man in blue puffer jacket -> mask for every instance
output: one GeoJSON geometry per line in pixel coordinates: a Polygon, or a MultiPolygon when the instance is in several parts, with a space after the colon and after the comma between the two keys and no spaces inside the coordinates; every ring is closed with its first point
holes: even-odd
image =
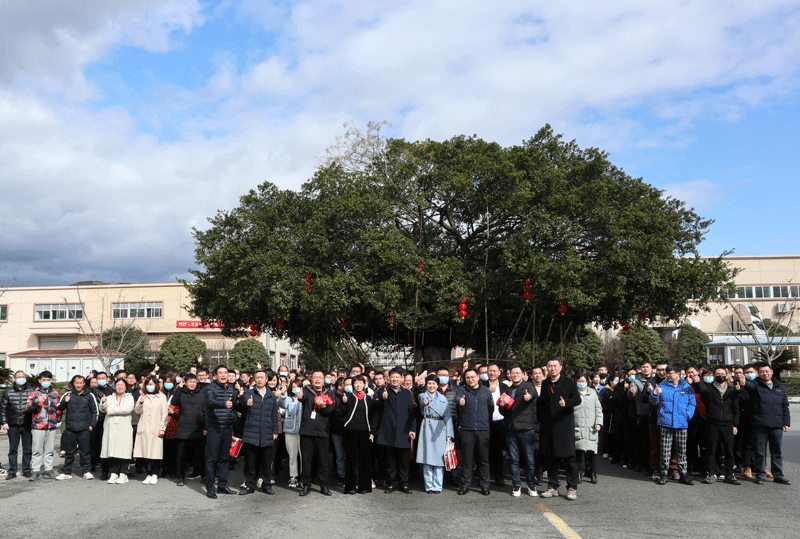
{"type": "Polygon", "coordinates": [[[686,442],[687,438],[688,422],[694,414],[696,403],[694,390],[681,376],[681,367],[677,364],[670,364],[667,368],[667,379],[652,390],[649,399],[650,403],[658,407],[658,424],[660,428],[660,439],[661,459],[660,476],[657,482],[660,486],[666,484],[672,446],[675,438],[677,463],[681,484],[692,485],[693,481],[687,474],[686,442]]]}
{"type": "Polygon", "coordinates": [[[216,381],[208,386],[205,392],[207,410],[205,415],[207,436],[206,447],[206,471],[205,480],[207,497],[217,499],[216,492],[227,494],[238,494],[228,486],[228,465],[235,412],[234,405],[236,398],[235,391],[231,384],[227,383],[228,371],[225,366],[220,365],[215,369],[216,381]],[[217,473],[219,477],[216,491],[214,485],[217,473]]]}

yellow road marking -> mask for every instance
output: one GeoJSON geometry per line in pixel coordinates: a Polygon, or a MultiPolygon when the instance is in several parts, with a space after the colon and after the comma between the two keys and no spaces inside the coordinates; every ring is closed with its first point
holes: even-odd
{"type": "Polygon", "coordinates": [[[560,518],[542,503],[535,503],[536,507],[540,510],[550,523],[567,539],[581,539],[581,537],[560,518]]]}

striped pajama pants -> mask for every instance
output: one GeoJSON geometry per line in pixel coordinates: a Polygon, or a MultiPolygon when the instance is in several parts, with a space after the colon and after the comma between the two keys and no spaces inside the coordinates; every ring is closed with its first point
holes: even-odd
{"type": "Polygon", "coordinates": [[[678,470],[681,475],[687,475],[687,428],[673,428],[662,426],[660,428],[660,443],[661,459],[660,474],[667,477],[670,462],[674,437],[674,443],[678,470]]]}

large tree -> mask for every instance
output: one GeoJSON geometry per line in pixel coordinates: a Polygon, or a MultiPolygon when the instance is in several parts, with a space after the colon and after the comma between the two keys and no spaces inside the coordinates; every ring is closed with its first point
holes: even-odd
{"type": "Polygon", "coordinates": [[[330,160],[297,192],[282,190],[267,182],[242,197],[238,208],[216,214],[207,230],[196,230],[196,282],[187,284],[193,299],[193,315],[224,322],[226,334],[243,335],[246,325],[287,336],[322,355],[336,343],[394,342],[397,346],[414,346],[421,360],[440,363],[455,345],[471,347],[490,357],[514,358],[526,341],[559,338],[566,349],[577,328],[593,322],[609,328],[631,320],[676,320],[705,305],[733,275],[721,258],[701,259],[696,248],[711,223],[641,180],[630,177],[608,161],[606,153],[562,141],[548,126],[523,144],[506,148],[474,137],[459,136],[443,142],[391,140],[369,152],[369,163],[330,160]],[[458,311],[465,297],[467,309],[463,320],[458,311]],[[689,307],[685,299],[692,295],[700,300],[689,307]]]}

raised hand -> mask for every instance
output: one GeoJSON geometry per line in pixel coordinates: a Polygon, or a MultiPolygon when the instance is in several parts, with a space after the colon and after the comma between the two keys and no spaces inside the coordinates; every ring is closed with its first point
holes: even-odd
{"type": "Polygon", "coordinates": [[[348,399],[347,400],[347,396],[346,394],[342,396],[342,401],[343,403],[347,403],[348,399]]]}
{"type": "Polygon", "coordinates": [[[225,408],[230,409],[232,408],[233,404],[231,399],[230,398],[226,401],[225,406],[225,408]]]}
{"type": "Polygon", "coordinates": [[[652,384],[648,384],[647,388],[648,392],[652,393],[654,389],[652,384]]]}
{"type": "Polygon", "coordinates": [[[532,397],[527,389],[526,388],[523,398],[526,401],[530,401],[532,397]]]}
{"type": "Polygon", "coordinates": [[[491,384],[490,387],[489,386],[491,392],[493,393],[495,392],[497,388],[497,384],[495,383],[496,384],[491,384]]]}
{"type": "Polygon", "coordinates": [[[637,391],[637,389],[635,385],[633,385],[630,387],[630,391],[629,391],[631,395],[635,395],[637,391]]]}
{"type": "Polygon", "coordinates": [[[430,398],[426,397],[423,402],[423,403],[426,407],[429,403],[429,399],[430,398]]]}
{"type": "Polygon", "coordinates": [[[660,386],[656,386],[655,390],[654,388],[654,392],[657,396],[658,395],[662,393],[662,388],[660,386]]]}
{"type": "Polygon", "coordinates": [[[460,400],[459,401],[459,405],[461,406],[465,406],[466,403],[465,396],[462,396],[460,400]]]}
{"type": "Polygon", "coordinates": [[[382,400],[383,398],[384,400],[388,398],[388,391],[384,388],[382,396],[382,400]]]}
{"type": "Polygon", "coordinates": [[[107,396],[105,395],[104,394],[101,400],[102,403],[105,403],[107,400],[107,396]]]}
{"type": "Polygon", "coordinates": [[[246,404],[248,405],[246,406],[252,406],[254,401],[253,398],[253,396],[251,395],[248,400],[246,404]]]}
{"type": "Polygon", "coordinates": [[[559,400],[559,404],[561,407],[565,407],[566,405],[565,401],[562,395],[559,400]]]}
{"type": "Polygon", "coordinates": [[[67,404],[70,400],[70,395],[68,392],[64,399],[67,404]]]}

